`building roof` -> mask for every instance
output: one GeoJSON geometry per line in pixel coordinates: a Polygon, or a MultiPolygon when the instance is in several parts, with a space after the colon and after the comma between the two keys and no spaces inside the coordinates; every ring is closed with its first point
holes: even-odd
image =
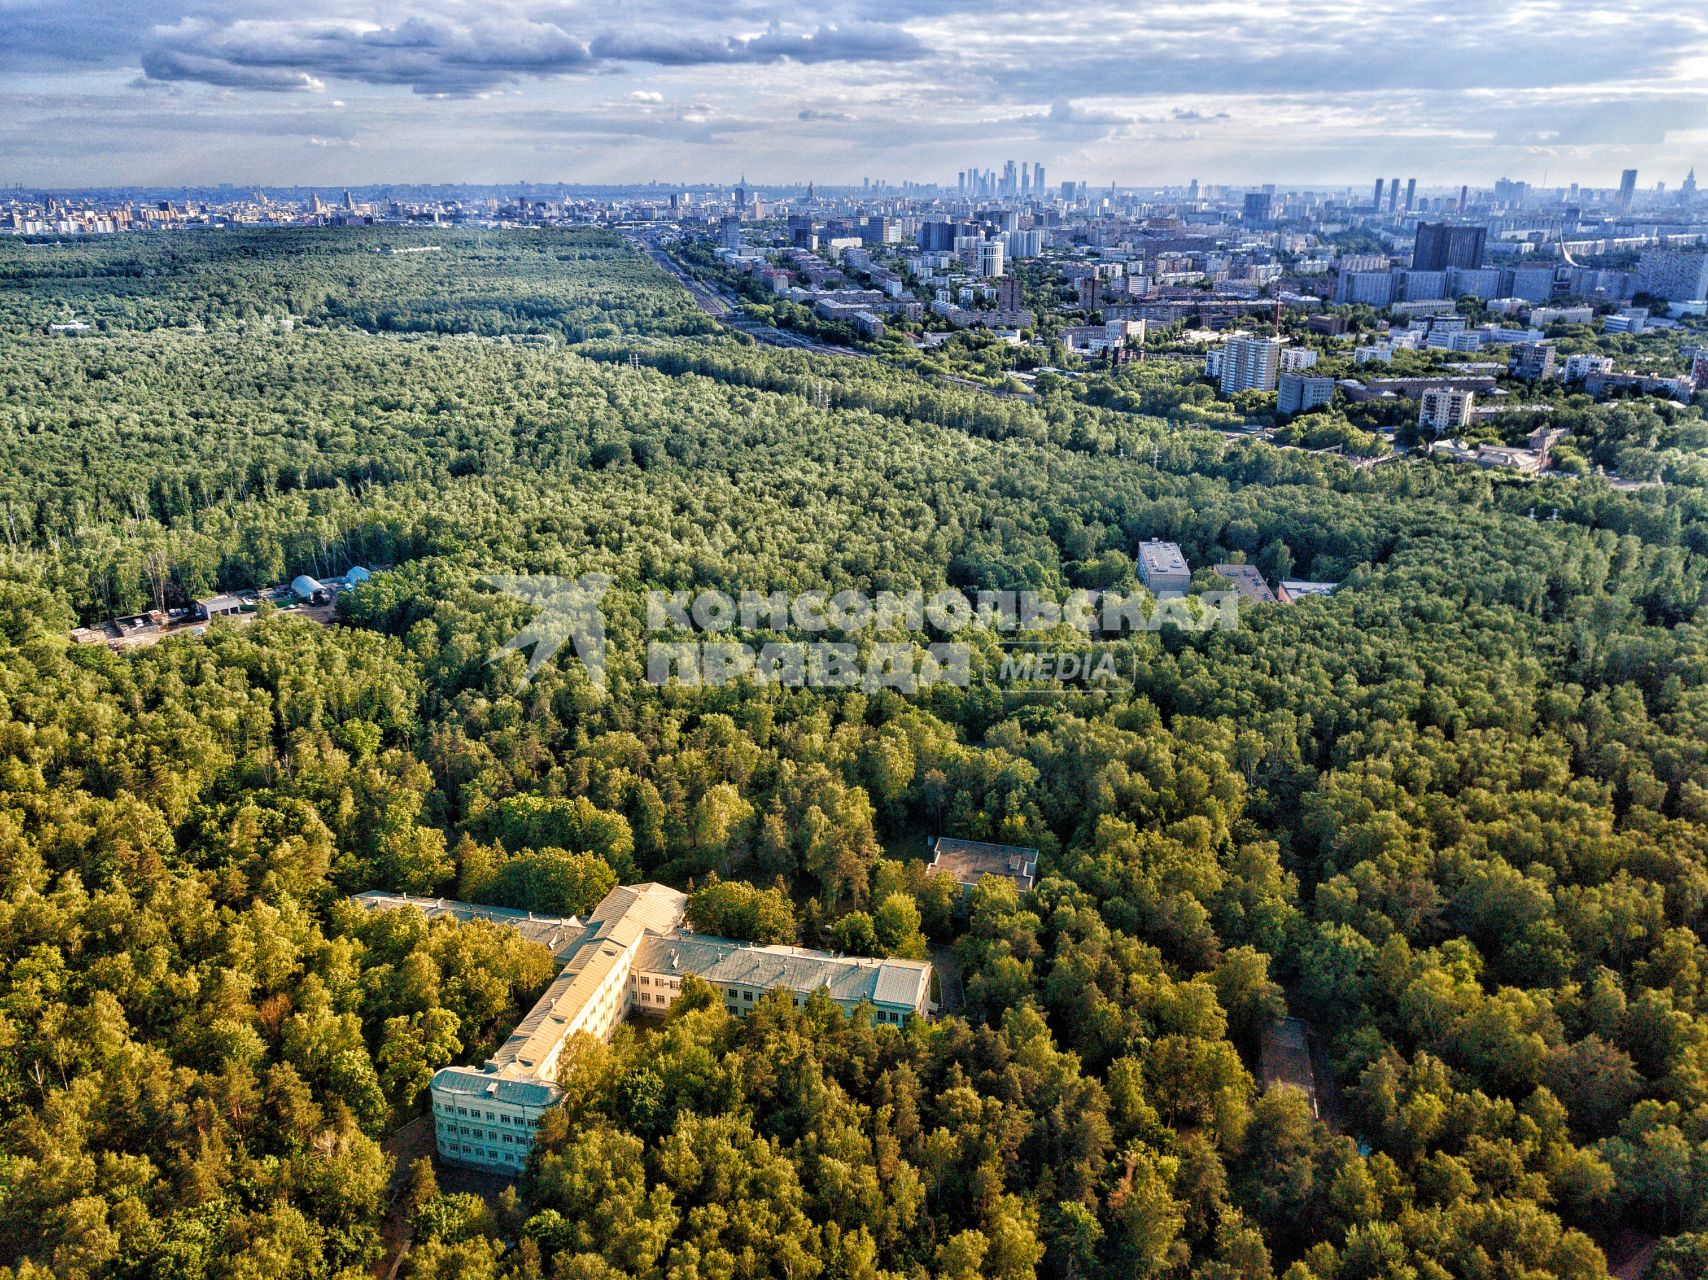
{"type": "Polygon", "coordinates": [[[919,1007],[928,996],[931,967],[927,962],[839,955],[783,945],[758,945],[676,931],[666,936],[645,938],[636,952],[635,967],[641,971],[658,974],[692,974],[714,984],[743,986],[761,990],[781,989],[804,996],[824,987],[835,1002],[850,1004],[866,1001],[881,1005],[919,1007]]]}
{"type": "Polygon", "coordinates": [[[1255,566],[1248,564],[1220,563],[1213,567],[1217,575],[1230,581],[1241,597],[1249,602],[1272,604],[1278,602],[1276,595],[1269,587],[1255,566]]]}
{"type": "Polygon", "coordinates": [[[561,1095],[554,1082],[563,1045],[571,1034],[584,1027],[584,1014],[595,1006],[600,987],[628,957],[632,971],[693,974],[714,982],[766,990],[780,987],[803,995],[823,987],[844,1006],[866,1001],[889,1007],[924,1008],[928,1000],[931,966],[924,962],[844,956],[785,946],[764,946],[697,935],[683,928],[688,895],[660,883],[647,883],[613,888],[584,920],[451,900],[369,890],[353,899],[371,911],[413,907],[430,918],[444,914],[461,921],[483,920],[516,929],[523,937],[548,947],[563,967],[531,1009],[483,1066],[446,1068],[433,1077],[436,1087],[530,1105],[551,1106],[561,1095]]]}
{"type": "Polygon", "coordinates": [[[1138,553],[1141,569],[1148,573],[1189,574],[1190,570],[1183,554],[1177,544],[1152,539],[1139,544],[1138,553]]]}
{"type": "Polygon", "coordinates": [[[1035,882],[1039,852],[1036,848],[1012,846],[948,837],[937,837],[933,845],[932,871],[948,873],[958,884],[971,888],[986,874],[1012,879],[1023,892],[1030,890],[1035,882]]]}
{"type": "Polygon", "coordinates": [[[556,1104],[563,1092],[554,1084],[537,1079],[503,1076],[477,1068],[455,1066],[440,1069],[432,1078],[432,1087],[450,1093],[487,1098],[510,1104],[544,1108],[556,1104]]]}
{"type": "Polygon", "coordinates": [[[536,913],[518,909],[465,902],[456,900],[371,890],[355,895],[353,900],[367,909],[392,909],[404,906],[413,907],[429,918],[445,915],[461,921],[484,920],[513,929],[527,940],[544,945],[561,960],[574,950],[588,931],[588,925],[577,918],[536,913]]]}
{"type": "Polygon", "coordinates": [[[1288,579],[1282,581],[1281,587],[1288,595],[1294,597],[1311,594],[1322,595],[1331,595],[1338,587],[1340,583],[1288,579]]]}

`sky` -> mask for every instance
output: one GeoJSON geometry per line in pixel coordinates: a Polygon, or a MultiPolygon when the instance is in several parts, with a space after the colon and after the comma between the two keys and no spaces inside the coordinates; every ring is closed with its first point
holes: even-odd
{"type": "Polygon", "coordinates": [[[950,182],[960,169],[1039,161],[1053,183],[1366,185],[1379,176],[1417,177],[1423,190],[1511,177],[1542,185],[1614,186],[1623,167],[1674,190],[1692,165],[1708,162],[1708,7],[1669,0],[1517,0],[1496,4],[1398,0],[828,0],[809,6],[763,0],[141,0],[0,0],[0,183],[63,187],[129,184],[343,185],[388,182],[717,182],[858,184],[862,178],[950,182]]]}

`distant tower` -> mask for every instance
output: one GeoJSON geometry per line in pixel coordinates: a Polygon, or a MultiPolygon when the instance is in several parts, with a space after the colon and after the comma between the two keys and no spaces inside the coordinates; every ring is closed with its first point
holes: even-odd
{"type": "Polygon", "coordinates": [[[744,174],[737,185],[735,202],[737,218],[744,214],[747,207],[747,192],[744,174]]]}
{"type": "Polygon", "coordinates": [[[1394,177],[1391,182],[1388,203],[1388,213],[1396,212],[1399,193],[1399,177],[1394,177]]]}
{"type": "Polygon", "coordinates": [[[1404,206],[1405,211],[1409,213],[1414,209],[1417,182],[1417,178],[1410,178],[1407,183],[1404,206]]]}
{"type": "Polygon", "coordinates": [[[1693,166],[1688,173],[1681,187],[1681,192],[1688,201],[1697,193],[1697,182],[1693,166]]]}
{"type": "Polygon", "coordinates": [[[1385,183],[1383,179],[1379,178],[1375,181],[1373,204],[1374,208],[1379,212],[1381,208],[1382,198],[1385,183]]]}
{"type": "Polygon", "coordinates": [[[1618,204],[1623,209],[1629,209],[1633,202],[1638,175],[1638,171],[1634,169],[1627,169],[1622,173],[1618,197],[1618,204]]]}

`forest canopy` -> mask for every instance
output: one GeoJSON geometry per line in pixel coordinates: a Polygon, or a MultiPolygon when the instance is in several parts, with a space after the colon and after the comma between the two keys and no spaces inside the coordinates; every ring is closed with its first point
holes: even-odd
{"type": "Polygon", "coordinates": [[[1205,430],[1193,394],[1138,371],[1020,403],[949,387],[879,361],[775,351],[717,332],[644,256],[606,232],[432,232],[440,253],[386,256],[398,231],[333,229],[0,245],[0,506],[0,1276],[198,1280],[369,1275],[400,1213],[413,1227],[407,1277],[1174,1278],[1181,1280],[1600,1280],[1622,1235],[1653,1238],[1659,1280],[1699,1275],[1708,1255],[1708,521],[1698,409],[1582,408],[1587,449],[1650,451],[1669,483],[1627,492],[1594,478],[1526,480],[1416,460],[1368,470],[1205,430]],[[375,887],[572,914],[636,878],[690,889],[693,926],[730,937],[935,960],[953,1010],[897,1029],[776,998],[739,1020],[693,984],[662,1023],[576,1047],[524,1175],[489,1201],[396,1166],[385,1147],[442,1065],[483,1060],[552,977],[551,956],[496,926],[356,909],[348,895],[375,887]],[[1129,635],[1131,687],[1047,698],[989,683],[901,692],[648,684],[641,599],[648,590],[1130,587],[1137,545],[1175,540],[1194,567],[1243,559],[1267,575],[1341,582],[1335,595],[1242,612],[1238,629],[1129,635]],[[334,623],[270,613],[122,653],[68,641],[69,626],[144,607],[162,579],[178,601],[360,564],[395,566],[341,598],[334,623]],[[599,688],[568,648],[524,682],[525,655],[499,651],[531,616],[486,575],[608,573],[609,683],[599,688]],[[935,834],[1039,848],[1036,889],[987,880],[968,895],[925,867],[935,834]],[[1321,1098],[1261,1081],[1259,1042],[1285,1016],[1311,1025],[1321,1098]],[[70,312],[97,329],[76,339],[43,332],[70,312]]]}

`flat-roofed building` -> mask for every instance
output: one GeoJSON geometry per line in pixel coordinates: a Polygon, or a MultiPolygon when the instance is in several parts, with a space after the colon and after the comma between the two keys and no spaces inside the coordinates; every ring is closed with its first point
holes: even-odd
{"type": "Polygon", "coordinates": [[[1333,594],[1339,587],[1340,583],[1319,581],[1285,579],[1278,585],[1277,598],[1284,603],[1293,603],[1308,595],[1328,596],[1333,594]]]}
{"type": "Polygon", "coordinates": [[[1470,422],[1475,405],[1475,394],[1469,390],[1451,387],[1425,388],[1420,397],[1418,426],[1431,429],[1437,433],[1462,428],[1470,422]]]}
{"type": "Polygon", "coordinates": [[[1011,880],[1021,892],[1029,892],[1035,884],[1039,852],[1036,848],[1013,846],[941,836],[934,841],[931,871],[947,874],[966,891],[970,891],[988,874],[1011,880]]]}
{"type": "Polygon", "coordinates": [[[1251,603],[1266,604],[1278,603],[1277,597],[1267,584],[1256,567],[1249,564],[1221,563],[1213,566],[1215,573],[1230,582],[1243,600],[1251,603]]]}
{"type": "Polygon", "coordinates": [[[688,975],[703,978],[721,991],[728,1010],[745,1015],[769,991],[781,989],[799,1005],[820,989],[849,1013],[868,1007],[879,1024],[902,1025],[910,1013],[925,1017],[930,1011],[931,966],[926,962],[844,956],[792,947],[765,946],[698,935],[683,927],[687,895],[659,883],[614,888],[584,920],[456,901],[377,892],[360,893],[354,901],[371,910],[414,909],[428,917],[447,916],[463,922],[482,921],[512,930],[550,950],[562,967],[538,1001],[485,1064],[441,1068],[430,1083],[438,1154],[446,1161],[504,1173],[520,1173],[542,1115],[563,1098],[557,1079],[565,1047],[578,1032],[606,1040],[629,1013],[666,1011],[688,975]]]}
{"type": "Polygon", "coordinates": [[[1189,590],[1191,570],[1178,544],[1152,539],[1139,544],[1136,567],[1141,581],[1154,595],[1173,594],[1184,594],[1189,590]]]}
{"type": "Polygon", "coordinates": [[[1277,383],[1283,339],[1236,336],[1228,339],[1224,347],[1219,373],[1219,389],[1224,396],[1247,390],[1275,391],[1277,383]]]}
{"type": "Polygon", "coordinates": [[[1280,375],[1278,385],[1277,412],[1288,415],[1293,415],[1332,403],[1335,384],[1333,378],[1310,376],[1294,372],[1287,372],[1280,375]]]}

